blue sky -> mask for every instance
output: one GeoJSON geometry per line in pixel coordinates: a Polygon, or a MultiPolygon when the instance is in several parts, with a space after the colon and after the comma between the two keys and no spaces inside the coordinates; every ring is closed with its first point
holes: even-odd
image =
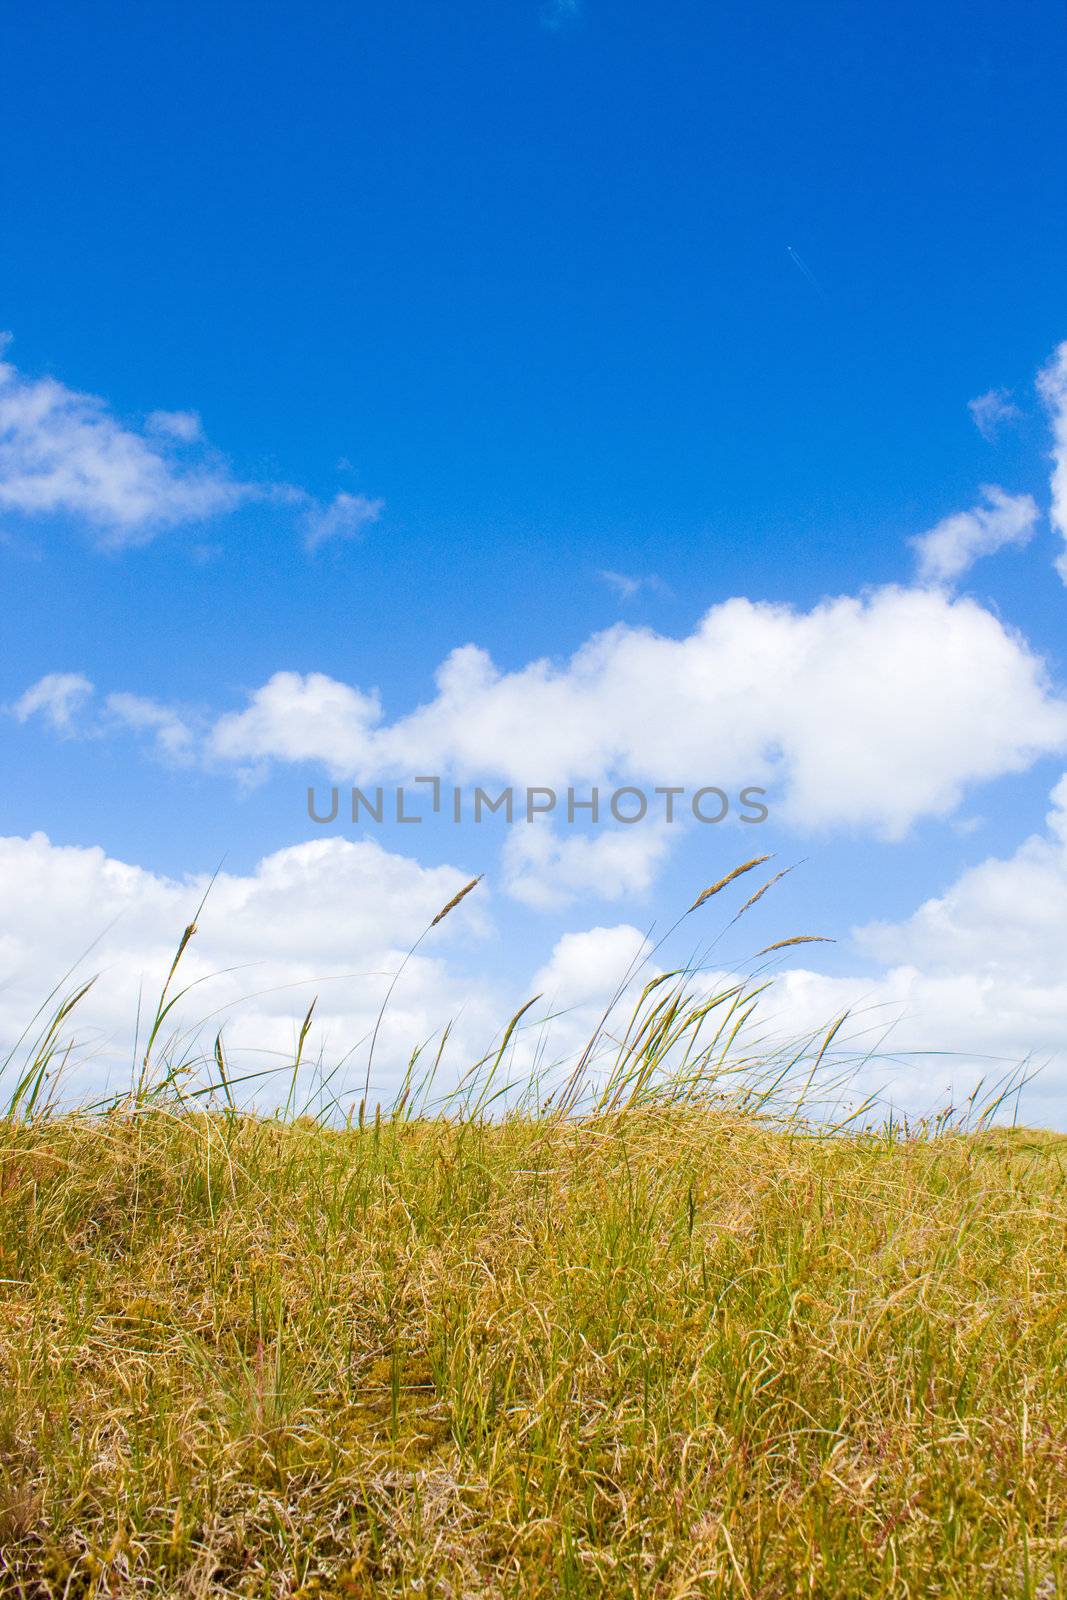
{"type": "MultiPolygon", "coordinates": [[[[753,917],[769,937],[808,928],[836,935],[804,992],[805,1013],[853,993],[917,1006],[929,1043],[974,1053],[965,1004],[885,984],[923,932],[911,919],[931,896],[968,895],[984,862],[1011,863],[1029,836],[1048,841],[1049,797],[1063,770],[1064,603],[1052,489],[1057,401],[1034,390],[1066,333],[1067,168],[1061,156],[1066,23],[1059,3],[808,7],[525,3],[85,7],[46,3],[5,16],[2,124],[0,312],[20,417],[0,439],[0,563],[6,595],[0,729],[5,778],[0,834],[92,850],[168,881],[215,868],[247,880],[262,858],[317,837],[302,811],[306,784],[345,776],[345,755],[322,741],[294,757],[293,718],[257,733],[259,754],[221,755],[214,730],[282,671],[379,691],[387,727],[435,699],[435,672],[458,646],[477,645],[506,677],[549,658],[581,751],[629,680],[610,648],[591,698],[566,662],[605,629],[682,642],[732,596],[813,618],[802,652],[830,652],[810,685],[851,679],[849,649],[908,667],[899,709],[827,706],[886,791],[943,746],[953,759],[891,819],[860,797],[833,807],[798,801],[801,769],[840,786],[835,752],[789,708],[787,683],[758,689],[772,811],[759,843],[805,865],[753,917]],[[1008,546],[930,586],[908,541],[977,506],[991,483],[1025,511],[1008,546]],[[963,605],[956,651],[971,659],[996,724],[987,742],[972,699],[931,696],[951,608],[963,605]],[[52,674],[77,674],[95,686],[66,720],[25,693],[52,674]],[[46,376],[64,387],[46,468],[32,405],[46,376]],[[891,585],[941,597],[930,612],[888,621],[874,599],[891,585]],[[818,605],[834,595],[870,610],[846,650],[818,605]],[[162,755],[143,728],[148,703],[186,730],[162,755]],[[944,715],[919,750],[896,751],[896,725],[944,715]],[[850,935],[873,920],[902,930],[890,955],[850,935]],[[104,443],[111,477],[68,491],[104,443]],[[1021,659],[1045,662],[1043,686],[1021,683],[1021,659]]],[[[525,890],[500,828],[373,829],[376,842],[422,871],[487,872],[485,925],[459,941],[425,1015],[484,978],[503,1007],[566,936],[659,921],[748,846],[739,829],[688,830],[652,861],[629,829],[627,894],[601,894],[593,866],[524,864],[525,890]]],[[[652,652],[634,739],[570,765],[548,739],[543,782],[569,773],[677,782],[640,729],[687,714],[677,686],[770,645],[756,614],[727,649],[652,652]]],[[[475,698],[400,740],[403,754],[495,779],[555,714],[519,681],[504,713],[475,698]],[[461,723],[499,715],[506,753],[476,740],[460,762],[461,723]]],[[[10,991],[21,1003],[67,947],[46,929],[92,931],[94,890],[75,916],[47,867],[15,855],[8,893],[36,904],[40,941],[12,934],[10,991]]],[[[1036,955],[1010,982],[1037,985],[1035,1038],[1006,1025],[996,1049],[1054,1053],[1067,1028],[1067,975],[1046,967],[1055,925],[1030,927],[1036,955]]],[[[993,983],[1001,958],[975,947],[956,902],[917,982],[993,983]]],[[[744,741],[705,680],[697,697],[717,741],[679,758],[691,776],[744,769],[744,741]]],[[[1058,856],[1022,892],[1046,907],[1062,890],[1058,856]]],[[[1053,1068],[1035,1116],[1067,1120],[1053,1068]]]]}

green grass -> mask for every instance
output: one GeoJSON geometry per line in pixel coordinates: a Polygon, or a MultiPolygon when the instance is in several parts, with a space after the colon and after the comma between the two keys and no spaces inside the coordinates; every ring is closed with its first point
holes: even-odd
{"type": "MultiPolygon", "coordinates": [[[[1067,1138],[991,1126],[1004,1096],[919,1126],[872,1127],[869,1103],[843,1114],[839,1029],[792,1052],[752,1044],[757,980],[707,995],[685,971],[652,979],[626,1027],[608,1017],[579,1061],[513,1086],[524,1012],[454,1092],[434,1100],[434,1062],[415,1063],[389,1111],[365,1099],[346,1116],[317,1072],[317,1117],[299,1115],[310,1012],[274,1117],[246,1109],[220,1040],[197,1059],[170,1035],[188,929],[159,1001],[128,1096],[76,1112],[55,1091],[80,990],[9,1056],[0,1136],[0,1593],[24,1596],[329,1596],[813,1597],[1051,1597],[1067,1590],[1067,1138]]],[[[757,860],[698,897],[696,909],[757,860]]]]}
{"type": "Polygon", "coordinates": [[[713,1109],[648,1105],[579,1119],[387,1120],[349,1129],[159,1107],[7,1125],[0,1155],[0,1535],[6,1591],[26,1594],[838,1596],[1062,1594],[1067,1573],[1067,1297],[1063,1139],[1017,1132],[820,1136],[713,1109]]]}

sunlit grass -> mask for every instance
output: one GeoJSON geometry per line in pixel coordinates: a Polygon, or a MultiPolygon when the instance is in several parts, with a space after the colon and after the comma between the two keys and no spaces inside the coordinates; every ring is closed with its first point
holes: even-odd
{"type": "Polygon", "coordinates": [[[47,1090],[69,1013],[17,1062],[0,1139],[0,1587],[22,1595],[500,1596],[1056,1596],[1067,1582],[1067,1138],[944,1119],[915,1128],[804,1112],[804,1093],[827,1095],[829,1040],[761,1061],[740,1047],[752,988],[695,993],[685,972],[651,979],[624,1026],[605,1021],[596,1045],[554,1077],[507,1090],[521,1018],[451,1094],[434,1090],[433,1062],[415,1067],[388,1110],[364,1101],[346,1118],[256,1115],[240,1108],[221,1048],[194,1074],[168,1064],[163,1023],[177,962],[148,1032],[134,1092],[92,1113],[61,1111],[47,1090]]]}

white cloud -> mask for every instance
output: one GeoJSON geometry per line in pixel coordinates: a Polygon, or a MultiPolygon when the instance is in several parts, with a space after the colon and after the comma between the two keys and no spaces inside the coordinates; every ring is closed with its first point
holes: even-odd
{"type": "Polygon", "coordinates": [[[987,503],[946,517],[931,530],[910,540],[918,555],[918,569],[921,582],[947,583],[961,576],[980,558],[1008,546],[1025,546],[1035,533],[1039,515],[1038,506],[1028,494],[1010,495],[996,485],[982,487],[981,492],[987,503]]]}
{"type": "MultiPolygon", "coordinates": [[[[265,1107],[285,1100],[299,1025],[313,997],[318,997],[304,1058],[300,1095],[309,1095],[320,1075],[345,1111],[363,1094],[370,1038],[389,984],[415,940],[469,877],[451,866],[428,868],[370,842],[332,838],[297,845],[265,857],[249,875],[218,874],[181,963],[179,987],[191,985],[163,1032],[172,1056],[208,1070],[219,1028],[231,1078],[259,1074],[243,1091],[265,1107]]],[[[66,1097],[81,1100],[127,1087],[144,1054],[145,1033],[180,936],[209,888],[205,875],[177,881],[109,857],[99,848],[59,846],[38,833],[29,838],[0,838],[0,878],[5,884],[5,923],[0,935],[0,1062],[56,984],[62,996],[95,973],[98,981],[70,1019],[74,1047],[64,1080],[66,1097]]],[[[651,973],[640,965],[646,936],[629,924],[565,933],[542,968],[490,984],[480,975],[481,945],[490,928],[485,885],[479,885],[408,960],[389,1000],[374,1056],[371,1091],[387,1101],[397,1092],[414,1048],[431,1041],[423,1062],[432,1061],[445,1025],[452,1025],[436,1088],[445,1092],[498,1043],[506,1020],[524,1000],[541,995],[515,1039],[508,1074],[520,1082],[539,1070],[572,1061],[593,1033],[608,1002],[628,979],[630,992],[651,973]]],[[[0,1076],[1,1102],[26,1051],[23,1044],[6,1079],[0,1076]]]]}
{"type": "MultiPolygon", "coordinates": [[[[981,1077],[996,1079],[1025,1058],[1053,1064],[1023,1098],[1024,1118],[1063,1123],[1067,1075],[1067,969],[1061,931],[1067,923],[1067,775],[1054,791],[1047,831],[1028,839],[1011,857],[984,860],[901,923],[869,925],[855,935],[869,975],[829,975],[800,966],[782,970],[748,1034],[768,1050],[824,1029],[848,1007],[853,1013],[836,1042],[848,1052],[878,1051],[854,1078],[853,1097],[881,1088],[896,1106],[923,1113],[963,1101],[981,1077]]],[[[290,1063],[297,1029],[313,994],[319,996],[306,1059],[327,1071],[345,1060],[331,1090],[346,1108],[361,1093],[368,1039],[388,982],[417,936],[468,877],[453,867],[426,868],[368,842],[322,839],[276,852],[246,875],[220,874],[180,970],[195,986],[176,1012],[187,1057],[208,1054],[219,1026],[233,1073],[290,1063]]],[[[180,934],[208,887],[203,875],[179,882],[108,857],[102,850],[55,846],[41,836],[0,840],[0,870],[7,914],[0,936],[0,1045],[10,1046],[52,986],[99,939],[80,970],[103,976],[77,1014],[73,1088],[82,1095],[129,1080],[137,999],[150,1011],[180,934]]],[[[615,1016],[623,1025],[637,990],[658,968],[642,964],[647,936],[630,923],[566,932],[533,978],[490,985],[478,976],[480,938],[488,930],[483,886],[463,903],[409,962],[391,1001],[376,1057],[374,1085],[384,1096],[396,1089],[412,1049],[458,1018],[440,1086],[445,1087],[486,1050],[517,1003],[541,995],[516,1043],[515,1075],[574,1060],[619,988],[629,989],[615,1016]]],[[[738,974],[704,974],[709,991],[734,984],[738,974]]],[[[305,1072],[303,1092],[318,1068],[305,1072]]]]}
{"type": "MultiPolygon", "coordinates": [[[[304,490],[285,483],[256,483],[239,480],[221,458],[205,446],[199,414],[192,411],[151,411],[142,432],[118,419],[100,397],[70,389],[53,377],[27,378],[11,363],[0,360],[0,508],[30,518],[66,515],[86,524],[103,547],[114,549],[148,544],[162,529],[218,518],[251,501],[271,501],[297,508],[309,550],[331,538],[351,538],[379,517],[384,502],[341,492],[325,507],[304,490]]],[[[0,354],[10,340],[10,334],[0,336],[0,354]]]]}
{"type": "Polygon", "coordinates": [[[1010,859],[991,858],[967,870],[944,895],[928,900],[903,924],[870,923],[859,935],[861,946],[884,963],[914,962],[932,973],[985,970],[1006,980],[1023,978],[1067,984],[1067,951],[1060,936],[1067,923],[1067,775],[1052,792],[1047,833],[1030,837],[1010,859]]]}
{"type": "Polygon", "coordinates": [[[365,496],[341,491],[327,506],[312,506],[302,517],[306,547],[312,552],[330,540],[351,540],[358,537],[379,518],[384,505],[382,499],[369,499],[365,496]]]}
{"type": "Polygon", "coordinates": [[[198,413],[194,411],[173,411],[157,410],[150,413],[146,419],[146,427],[148,431],[160,434],[184,443],[197,442],[203,438],[202,424],[198,413]]]}
{"type": "Polygon", "coordinates": [[[278,760],[294,763],[324,760],[333,772],[354,776],[368,771],[373,757],[373,730],[383,714],[377,691],[366,693],[317,672],[305,676],[291,672],[279,672],[253,694],[245,711],[219,717],[209,739],[209,754],[221,760],[256,763],[278,760]]]}
{"type": "MultiPolygon", "coordinates": [[[[183,983],[197,983],[174,1015],[192,1053],[209,1052],[219,1026],[235,1070],[250,1071],[291,1059],[296,1029],[314,994],[320,996],[306,1054],[312,1062],[320,1050],[328,1067],[355,1052],[332,1087],[347,1101],[361,1091],[368,1038],[390,977],[413,942],[470,875],[451,867],[424,868],[371,842],[323,839],[277,851],[247,875],[219,874],[180,969],[183,983]]],[[[0,1060],[66,970],[95,945],[78,971],[100,979],[74,1016],[79,1043],[72,1085],[81,1093],[129,1074],[137,1008],[151,1012],[181,934],[208,887],[204,876],[178,882],[109,857],[100,849],[57,846],[40,834],[0,840],[0,880],[4,883],[5,917],[0,939],[0,1060]]],[[[468,1065],[499,1027],[501,1007],[478,978],[459,976],[447,955],[487,928],[483,889],[467,898],[407,965],[389,1006],[375,1058],[374,1080],[384,1093],[397,1084],[413,1048],[453,1018],[460,1018],[452,1064],[468,1065]]]]}
{"type": "Polygon", "coordinates": [[[16,719],[23,723],[36,716],[40,717],[54,730],[68,737],[95,738],[124,729],[152,736],[157,753],[172,760],[192,761],[196,753],[197,736],[192,723],[173,708],[151,698],[123,692],[113,693],[107,696],[99,713],[85,715],[96,692],[93,683],[82,674],[54,673],[44,677],[28,689],[11,708],[16,719]]]}
{"type": "Polygon", "coordinates": [[[601,570],[598,575],[617,595],[623,602],[632,598],[641,590],[643,580],[635,577],[609,570],[601,570]]]}
{"type": "Polygon", "coordinates": [[[11,709],[19,722],[25,722],[32,716],[41,715],[55,731],[66,734],[73,731],[75,714],[94,693],[93,685],[84,675],[73,673],[53,673],[45,676],[27,690],[11,709]]]}
{"type": "Polygon", "coordinates": [[[968,407],[975,425],[986,440],[992,442],[1003,427],[1019,419],[1021,412],[1012,400],[1010,391],[1002,389],[993,389],[969,401],[968,407]]]}
{"type": "Polygon", "coordinates": [[[1050,519],[1053,527],[1064,540],[1065,548],[1056,561],[1057,571],[1067,585],[1067,341],[1063,341],[1037,379],[1039,391],[1050,413],[1053,431],[1053,438],[1050,519]]]}
{"type": "Polygon", "coordinates": [[[666,583],[656,575],[634,576],[610,570],[601,570],[597,575],[606,585],[612,589],[620,600],[625,602],[633,598],[643,590],[659,593],[668,592],[666,583]]]}
{"type": "Polygon", "coordinates": [[[863,1073],[866,1085],[887,1081],[897,1102],[925,1110],[955,1095],[958,1104],[983,1076],[993,1081],[1024,1060],[1046,1068],[1023,1099],[1029,1115],[1064,1124],[1067,1089],[1067,955],[1063,931],[1067,924],[1067,775],[1054,789],[1046,833],[1030,837],[1010,858],[991,858],[965,871],[945,893],[924,903],[912,916],[897,924],[875,923],[856,931],[858,946],[885,969],[875,977],[832,977],[798,968],[782,975],[773,1000],[784,1029],[800,1031],[821,1026],[849,1005],[855,1009],[848,1033],[872,1045],[888,1029],[887,1047],[896,1059],[875,1062],[863,1073]]]}
{"type": "Polygon", "coordinates": [[[605,828],[598,832],[563,836],[544,821],[514,825],[507,837],[503,854],[505,885],[513,898],[537,910],[553,910],[587,898],[611,901],[643,895],[651,887],[679,828],[646,824],[625,828],[605,828]]]}
{"type": "Polygon", "coordinates": [[[0,361],[0,507],[30,516],[65,513],[84,519],[111,547],[143,543],[162,527],[208,518],[231,510],[261,489],[234,479],[224,466],[207,460],[184,466],[167,455],[164,448],[119,422],[99,397],[71,390],[52,378],[26,379],[9,363],[0,361]]]}
{"type": "MultiPolygon", "coordinates": [[[[500,673],[486,653],[470,645],[451,652],[438,671],[436,697],[408,715],[387,723],[379,696],[320,674],[278,673],[252,694],[245,709],[217,717],[198,748],[201,759],[261,775],[275,762],[326,767],[333,777],[362,784],[433,771],[460,781],[567,786],[617,781],[655,785],[719,786],[729,792],[750,784],[767,787],[776,814],[809,830],[838,824],[900,838],[919,817],[952,815],[970,785],[1028,768],[1039,756],[1067,749],[1067,704],[1050,686],[1044,664],[1017,635],[977,602],[933,589],[883,588],[861,598],[838,597],[804,612],[735,598],[711,609],[693,634],[679,640],[620,625],[594,637],[561,666],[541,659],[510,673],[500,673]]],[[[40,711],[68,731],[87,684],[82,679],[55,715],[53,679],[44,679],[19,701],[20,716],[40,711]]],[[[539,841],[525,848],[551,856],[557,891],[590,881],[579,850],[558,852],[539,841]]],[[[120,695],[126,724],[159,731],[166,725],[165,709],[120,695]]],[[[640,852],[627,845],[632,870],[643,871],[640,852]]],[[[171,743],[190,744],[175,723],[171,743]]],[[[515,884],[524,876],[517,856],[515,884]]]]}
{"type": "Polygon", "coordinates": [[[115,693],[108,696],[105,703],[105,713],[120,725],[136,732],[153,734],[158,753],[172,760],[186,760],[191,757],[194,744],[194,733],[187,721],[171,708],[150,698],[127,693],[115,693]]]}
{"type": "Polygon", "coordinates": [[[613,1054],[613,1042],[625,1028],[642,985],[659,970],[649,962],[650,948],[646,935],[630,924],[599,926],[564,934],[556,943],[547,962],[534,974],[527,987],[528,995],[542,997],[530,1014],[541,1024],[521,1041],[515,1064],[515,1073],[544,1071],[555,1084],[563,1080],[600,1029],[610,1006],[611,1012],[597,1045],[590,1051],[590,1072],[597,1077],[613,1054]]]}
{"type": "Polygon", "coordinates": [[[955,598],[939,590],[884,588],[864,596],[829,599],[806,611],[734,598],[710,609],[692,635],[678,639],[620,625],[595,636],[560,666],[543,659],[502,673],[484,651],[468,645],[451,652],[438,671],[436,697],[410,714],[387,724],[378,695],[318,674],[278,673],[253,694],[245,710],[220,717],[206,743],[209,758],[231,762],[322,764],[335,776],[357,782],[436,771],[464,781],[548,785],[558,788],[615,778],[634,783],[769,787],[776,811],[802,827],[850,826],[897,838],[918,818],[953,813],[969,785],[1027,768],[1039,755],[1067,748],[1067,703],[1051,690],[1042,660],[995,616],[970,598],[955,598]]]}
{"type": "Polygon", "coordinates": [[[531,983],[531,989],[542,991],[552,1006],[600,1005],[614,993],[617,988],[631,978],[647,948],[647,937],[631,924],[620,924],[610,927],[598,927],[566,934],[557,942],[548,962],[537,971],[531,983]]]}

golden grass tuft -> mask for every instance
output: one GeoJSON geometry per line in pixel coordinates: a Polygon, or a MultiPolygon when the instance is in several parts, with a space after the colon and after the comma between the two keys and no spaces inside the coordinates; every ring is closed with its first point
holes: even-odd
{"type": "Polygon", "coordinates": [[[482,874],[471,880],[461,888],[457,894],[452,897],[431,920],[430,927],[435,927],[457,907],[478,885],[482,880],[482,874]]]}
{"type": "Polygon", "coordinates": [[[741,876],[770,859],[769,855],[763,855],[751,859],[733,869],[720,879],[700,892],[689,908],[689,912],[695,911],[741,876]]]}

